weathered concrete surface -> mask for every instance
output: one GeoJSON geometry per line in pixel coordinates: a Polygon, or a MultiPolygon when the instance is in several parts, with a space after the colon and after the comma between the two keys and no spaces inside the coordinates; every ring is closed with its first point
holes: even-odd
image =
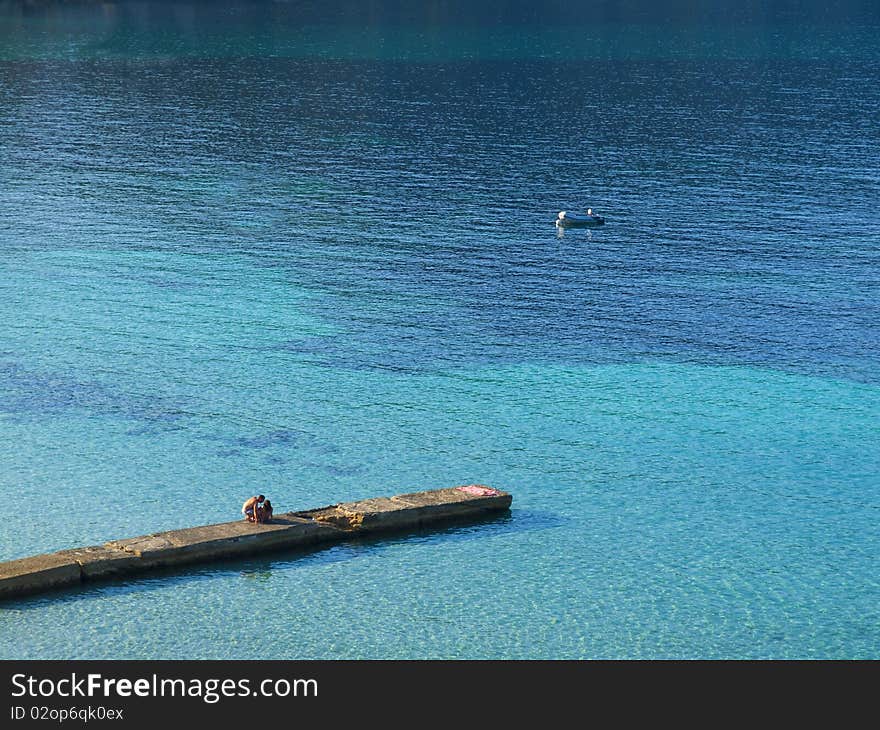
{"type": "Polygon", "coordinates": [[[468,485],[464,487],[458,487],[399,495],[390,499],[396,503],[406,505],[414,510],[413,516],[417,517],[420,524],[446,518],[451,518],[500,509],[508,509],[512,502],[512,496],[483,485],[468,485]],[[465,489],[473,490],[466,493],[465,489]]]}
{"type": "Polygon", "coordinates": [[[0,596],[23,594],[54,587],[61,587],[77,583],[81,580],[79,564],[68,556],[56,554],[46,554],[0,563],[0,596]]]}
{"type": "Polygon", "coordinates": [[[443,522],[458,518],[471,518],[489,512],[503,511],[510,507],[512,499],[510,494],[481,485],[466,486],[369,499],[310,510],[276,515],[271,524],[253,524],[243,520],[171,531],[107,542],[103,545],[77,548],[0,563],[0,599],[76,584],[82,581],[137,573],[157,567],[209,561],[278,549],[346,539],[354,533],[410,529],[434,522],[443,522]]]}
{"type": "MultiPolygon", "coordinates": [[[[60,551],[54,554],[69,557],[78,563],[80,570],[80,580],[94,579],[137,572],[140,566],[137,557],[129,553],[103,546],[90,546],[60,551]]],[[[0,596],[2,596],[2,586],[0,586],[0,596]]]]}
{"type": "Polygon", "coordinates": [[[242,520],[234,522],[183,529],[106,543],[106,547],[126,553],[140,559],[142,567],[152,567],[180,564],[253,553],[290,546],[305,545],[337,538],[339,530],[330,525],[288,514],[274,516],[272,524],[253,524],[242,520]]]}
{"type": "Polygon", "coordinates": [[[388,498],[382,497],[335,505],[314,518],[320,521],[325,521],[344,529],[363,529],[374,530],[416,527],[421,524],[461,516],[470,516],[481,512],[509,508],[512,499],[510,495],[483,485],[469,485],[459,487],[400,495],[388,498]]]}

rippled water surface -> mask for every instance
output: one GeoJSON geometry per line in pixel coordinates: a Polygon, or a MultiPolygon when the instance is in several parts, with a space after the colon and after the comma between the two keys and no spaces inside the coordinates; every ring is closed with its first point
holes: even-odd
{"type": "Polygon", "coordinates": [[[465,7],[375,3],[345,13],[273,3],[0,3],[0,490],[9,512],[0,529],[0,560],[237,516],[243,498],[261,490],[282,510],[478,481],[513,492],[512,513],[487,523],[222,564],[9,602],[0,607],[0,658],[880,658],[880,426],[880,78],[880,19],[857,3],[828,18],[820,6],[757,13],[748,4],[695,17],[689,8],[597,4],[589,22],[558,1],[538,11],[510,1],[502,17],[465,7]],[[590,206],[607,216],[603,228],[556,232],[556,212],[590,206]],[[255,620],[271,641],[254,644],[255,620]]]}

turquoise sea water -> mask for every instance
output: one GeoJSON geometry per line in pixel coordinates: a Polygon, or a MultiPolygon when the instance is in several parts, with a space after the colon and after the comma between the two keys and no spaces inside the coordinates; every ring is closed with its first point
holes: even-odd
{"type": "Polygon", "coordinates": [[[880,345],[880,148],[879,19],[866,5],[759,12],[746,4],[693,17],[687,5],[594,5],[588,22],[565,3],[509,3],[502,16],[451,5],[372,3],[342,12],[277,3],[6,3],[0,9],[0,488],[10,514],[0,527],[0,560],[194,524],[235,519],[245,496],[264,491],[279,511],[477,481],[513,492],[511,515],[486,523],[179,571],[5,603],[0,609],[0,658],[880,658],[880,345]],[[556,211],[589,206],[607,215],[603,229],[556,233],[556,211]],[[254,625],[272,640],[255,645],[254,625]]]}

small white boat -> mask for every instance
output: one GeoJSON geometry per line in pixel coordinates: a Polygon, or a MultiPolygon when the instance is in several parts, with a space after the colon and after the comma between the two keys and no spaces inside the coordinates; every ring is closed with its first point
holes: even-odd
{"type": "Polygon", "coordinates": [[[567,211],[560,211],[555,222],[556,226],[572,227],[577,226],[595,226],[605,224],[605,218],[593,213],[592,209],[587,209],[587,213],[578,213],[567,211]]]}

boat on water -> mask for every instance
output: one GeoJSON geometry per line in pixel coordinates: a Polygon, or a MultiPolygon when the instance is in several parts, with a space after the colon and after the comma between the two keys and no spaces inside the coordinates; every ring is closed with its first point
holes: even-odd
{"type": "Polygon", "coordinates": [[[590,207],[585,213],[579,213],[568,211],[560,211],[555,222],[556,226],[570,227],[585,226],[594,226],[603,225],[605,221],[604,217],[595,214],[590,207]]]}

